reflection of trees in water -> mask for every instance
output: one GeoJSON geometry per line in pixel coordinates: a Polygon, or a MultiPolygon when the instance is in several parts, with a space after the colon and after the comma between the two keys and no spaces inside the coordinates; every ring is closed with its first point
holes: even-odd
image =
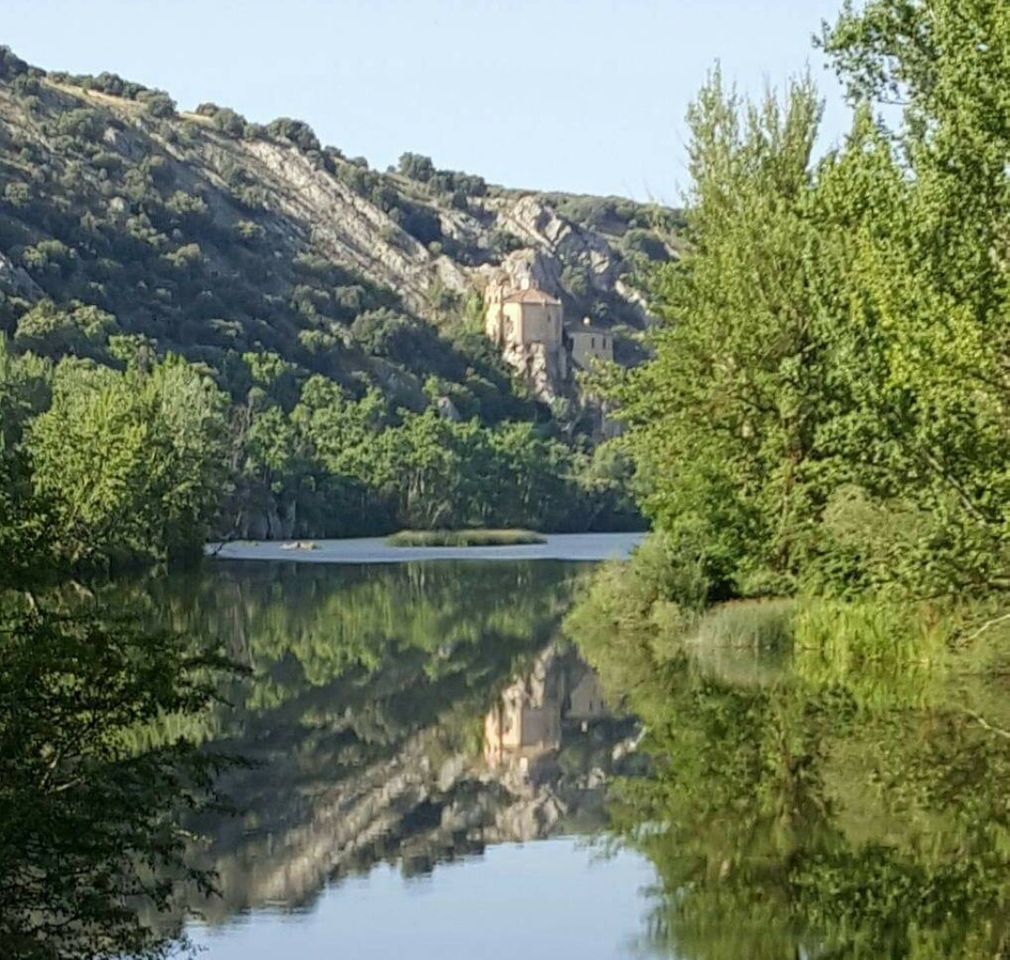
{"type": "Polygon", "coordinates": [[[651,920],[650,937],[682,958],[793,957],[1010,957],[1010,737],[1010,713],[1003,674],[983,671],[965,678],[966,660],[903,669],[883,656],[855,674],[811,658],[809,650],[763,674],[726,669],[724,660],[675,656],[658,662],[647,641],[611,636],[582,638],[612,697],[623,693],[648,730],[643,746],[653,762],[650,776],[622,783],[611,811],[618,831],[657,865],[663,894],[651,920]]]}
{"type": "Polygon", "coordinates": [[[169,908],[182,878],[205,888],[207,876],[184,869],[185,835],[178,822],[183,811],[215,807],[214,775],[222,768],[220,759],[179,738],[148,737],[149,729],[167,712],[177,717],[198,716],[215,699],[216,678],[231,667],[211,650],[200,652],[183,638],[157,631],[140,631],[132,620],[91,606],[67,614],[54,612],[55,598],[47,596],[19,610],[12,603],[0,617],[0,953],[10,957],[83,958],[129,955],[160,956],[166,944],[147,925],[137,922],[137,904],[155,910],[169,908]]]}
{"type": "Polygon", "coordinates": [[[434,863],[481,850],[487,843],[543,835],[565,823],[598,822],[602,779],[613,765],[613,746],[630,733],[630,720],[572,717],[571,692],[585,699],[585,668],[574,654],[558,651],[550,645],[581,567],[564,563],[464,563],[355,567],[300,565],[216,565],[209,576],[173,578],[150,586],[156,608],[180,631],[217,636],[255,671],[253,681],[231,691],[234,708],[221,712],[204,734],[214,746],[249,757],[257,766],[231,774],[221,786],[242,811],[239,817],[196,824],[208,838],[199,861],[218,870],[223,898],[194,903],[212,919],[271,901],[293,906],[312,900],[330,878],[366,869],[382,860],[398,862],[406,873],[429,870],[434,863]],[[544,753],[535,778],[510,769],[491,772],[483,760],[482,725],[489,708],[515,678],[531,673],[547,658],[550,668],[561,739],[544,753]]]}
{"type": "Polygon", "coordinates": [[[348,712],[347,723],[361,726],[361,739],[373,742],[390,739],[469,691],[484,693],[488,682],[507,675],[513,664],[548,642],[569,597],[570,581],[580,568],[569,563],[408,564],[362,567],[256,564],[216,564],[211,575],[169,578],[151,585],[158,619],[185,633],[220,637],[232,654],[254,668],[256,680],[232,692],[237,709],[221,716],[217,737],[244,730],[263,714],[274,727],[282,717],[298,725],[311,710],[348,712]]]}

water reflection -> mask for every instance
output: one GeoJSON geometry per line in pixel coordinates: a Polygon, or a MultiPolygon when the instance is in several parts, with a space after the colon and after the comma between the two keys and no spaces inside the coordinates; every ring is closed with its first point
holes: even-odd
{"type": "Polygon", "coordinates": [[[900,661],[883,649],[871,663],[825,663],[826,650],[761,651],[662,646],[613,631],[595,636],[589,631],[581,637],[609,692],[639,714],[647,731],[641,748],[653,759],[648,775],[619,785],[611,810],[617,831],[655,864],[662,888],[650,921],[651,943],[680,958],[850,957],[983,958],[1010,957],[1010,702],[1004,656],[953,651],[928,663],[900,661]]]}
{"type": "Polygon", "coordinates": [[[493,835],[496,842],[546,837],[557,828],[584,831],[603,828],[606,822],[603,787],[616,770],[631,772],[633,755],[637,742],[637,724],[632,718],[615,716],[606,706],[596,675],[572,649],[561,650],[555,642],[538,654],[530,665],[503,690],[485,716],[483,750],[487,778],[505,787],[513,801],[497,817],[493,835]]]}
{"type": "Polygon", "coordinates": [[[633,770],[636,722],[608,711],[594,676],[573,648],[559,645],[558,628],[582,565],[544,561],[533,563],[480,563],[368,567],[220,564],[203,573],[158,581],[147,587],[152,616],[184,632],[216,635],[254,671],[253,678],[230,691],[230,701],[200,733],[210,748],[236,753],[254,764],[229,774],[220,787],[234,800],[239,816],[195,821],[194,862],[216,870],[220,897],[191,897],[184,907],[214,924],[264,906],[292,911],[311,909],[327,886],[387,862],[408,876],[429,873],[438,864],[482,852],[487,845],[597,829],[605,823],[604,794],[609,777],[633,770]]]}
{"type": "MultiPolygon", "coordinates": [[[[1010,661],[1006,639],[993,630],[968,649],[863,643],[859,630],[810,645],[797,642],[791,604],[727,605],[671,637],[650,626],[622,629],[601,616],[573,617],[572,646],[558,631],[586,566],[543,561],[387,566],[216,564],[198,573],[110,588],[113,599],[140,604],[151,621],[194,637],[217,637],[252,673],[224,690],[230,702],[209,715],[172,715],[135,733],[139,747],[186,733],[212,752],[244,757],[253,765],[229,770],[220,784],[240,813],[193,819],[190,861],[217,872],[220,897],[189,893],[168,916],[146,916],[149,923],[175,934],[197,913],[242,957],[241,918],[269,938],[283,917],[298,945],[311,924],[321,956],[340,943],[340,926],[318,926],[319,917],[345,916],[352,900],[380,913],[404,898],[389,891],[391,876],[422,879],[416,887],[479,890],[484,902],[505,902],[528,883],[523,871],[565,863],[565,897],[577,904],[566,913],[548,899],[530,925],[577,923],[582,861],[560,844],[513,846],[542,837],[613,833],[626,844],[617,883],[641,882],[645,856],[659,877],[640,953],[701,960],[740,958],[1010,958],[1010,661]]],[[[461,935],[489,930],[478,905],[468,919],[457,902],[433,899],[442,927],[461,935]]]]}

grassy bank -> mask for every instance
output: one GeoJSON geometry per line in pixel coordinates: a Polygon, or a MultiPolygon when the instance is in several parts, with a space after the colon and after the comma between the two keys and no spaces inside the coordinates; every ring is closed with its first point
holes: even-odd
{"type": "Polygon", "coordinates": [[[965,602],[954,597],[923,599],[874,593],[842,598],[805,594],[789,597],[745,597],[711,605],[698,592],[691,571],[679,565],[661,536],[653,535],[626,562],[606,564],[595,571],[585,592],[566,617],[565,631],[595,667],[622,689],[637,682],[635,678],[667,669],[686,658],[699,668],[737,683],[741,680],[740,668],[757,666],[788,665],[789,675],[821,689],[845,686],[857,705],[879,705],[883,698],[892,702],[899,691],[908,703],[921,705],[939,696],[953,674],[988,669],[996,660],[1004,670],[1010,638],[1010,613],[1001,597],[965,602]]]}
{"type": "Polygon", "coordinates": [[[394,547],[461,547],[508,546],[545,543],[547,538],[535,532],[519,529],[470,529],[466,530],[407,530],[401,531],[387,538],[387,544],[394,547]]]}

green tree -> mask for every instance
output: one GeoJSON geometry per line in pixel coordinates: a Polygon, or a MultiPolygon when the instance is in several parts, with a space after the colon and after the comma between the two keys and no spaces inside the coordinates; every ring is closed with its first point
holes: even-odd
{"type": "Polygon", "coordinates": [[[18,348],[54,359],[67,355],[101,357],[108,342],[109,335],[117,330],[115,318],[96,307],[75,302],[67,308],[59,308],[51,301],[44,299],[20,317],[13,342],[18,348]]]}
{"type": "Polygon", "coordinates": [[[681,545],[685,559],[702,562],[714,594],[747,590],[751,582],[786,584],[797,573],[806,545],[808,465],[819,406],[818,347],[811,328],[813,313],[805,271],[814,228],[808,216],[811,151],[821,107],[809,83],[794,84],[783,106],[770,98],[759,107],[746,109],[715,74],[691,111],[691,171],[694,185],[687,217],[694,247],[691,257],[658,268],[653,285],[653,301],[664,322],[655,337],[656,359],[630,372],[612,390],[632,431],[628,440],[642,485],[645,511],[681,545]]]}
{"type": "Polygon", "coordinates": [[[196,717],[216,700],[217,679],[229,665],[215,654],[194,652],[188,642],[168,634],[143,633],[125,619],[110,623],[89,614],[63,616],[37,610],[0,618],[0,870],[0,940],[9,956],[72,960],[128,955],[161,956],[168,952],[165,932],[157,933],[139,921],[138,905],[166,910],[187,881],[209,891],[210,874],[183,866],[186,835],[179,820],[182,810],[208,810],[221,806],[212,782],[223,761],[179,738],[141,749],[138,734],[170,715],[196,717]]]}
{"type": "Polygon", "coordinates": [[[208,379],[180,360],[170,358],[149,374],[132,370],[123,375],[66,361],[57,369],[51,406],[31,423],[27,438],[36,493],[53,504],[61,531],[60,550],[70,565],[136,559],[161,560],[199,550],[208,532],[222,484],[224,423],[223,398],[208,379]]]}
{"type": "Polygon", "coordinates": [[[1010,585],[1007,517],[1010,342],[1006,330],[1008,252],[1005,227],[1010,211],[1010,109],[1000,94],[1009,71],[1010,14],[986,0],[970,3],[883,0],[847,9],[823,41],[859,102],[849,140],[815,167],[809,157],[820,108],[807,82],[793,87],[782,109],[772,101],[748,108],[722,90],[718,77],[704,90],[692,112],[692,191],[687,217],[692,246],[683,260],[654,270],[653,301],[662,318],[654,360],[609,387],[632,428],[629,436],[645,509],[676,545],[683,562],[701,563],[713,597],[808,588],[842,593],[892,589],[911,597],[978,595],[1010,585]],[[901,124],[890,130],[873,113],[880,100],[895,97],[906,103],[901,124]]]}

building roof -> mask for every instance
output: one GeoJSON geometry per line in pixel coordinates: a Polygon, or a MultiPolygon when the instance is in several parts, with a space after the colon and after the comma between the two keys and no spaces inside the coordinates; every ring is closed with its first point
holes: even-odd
{"type": "Polygon", "coordinates": [[[517,291],[503,298],[502,303],[509,303],[532,304],[545,305],[560,305],[560,301],[542,290],[534,288],[530,288],[517,291]]]}

